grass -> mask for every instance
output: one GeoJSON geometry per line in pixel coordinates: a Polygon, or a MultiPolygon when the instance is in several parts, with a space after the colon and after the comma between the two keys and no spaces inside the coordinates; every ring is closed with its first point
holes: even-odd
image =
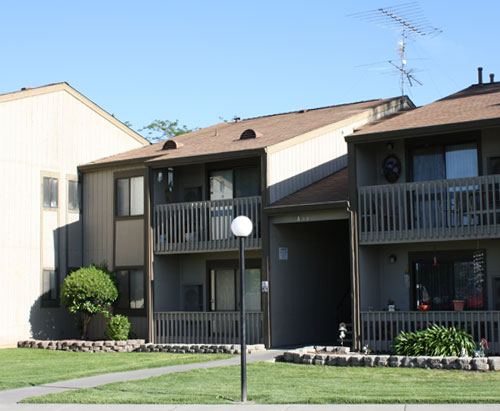
{"type": "Polygon", "coordinates": [[[1,366],[0,379],[0,390],[53,382],[107,373],[167,366],[229,358],[231,355],[215,354],[183,354],[161,353],[80,353],[44,350],[38,349],[14,348],[12,349],[0,349],[0,362],[1,366]]]}
{"type": "MultiPolygon", "coordinates": [[[[394,368],[332,367],[277,363],[253,363],[248,365],[248,400],[256,403],[273,404],[388,403],[500,403],[500,373],[493,372],[487,373],[455,371],[394,368]]],[[[91,389],[70,391],[63,393],[30,398],[22,402],[41,403],[91,403],[114,404],[123,403],[164,404],[196,403],[205,404],[222,404],[240,401],[240,368],[236,367],[203,369],[149,378],[144,380],[110,384],[91,389]]]]}

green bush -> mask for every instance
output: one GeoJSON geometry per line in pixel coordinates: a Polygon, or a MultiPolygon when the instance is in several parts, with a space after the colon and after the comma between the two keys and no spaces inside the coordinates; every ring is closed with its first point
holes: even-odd
{"type": "Polygon", "coordinates": [[[113,340],[127,340],[129,337],[131,325],[127,317],[119,314],[118,314],[111,317],[107,325],[107,331],[106,335],[108,339],[113,340]]]}
{"type": "Polygon", "coordinates": [[[118,291],[114,274],[108,271],[105,265],[98,266],[90,265],[91,266],[82,268],[70,274],[65,280],[61,290],[61,304],[68,307],[69,311],[77,315],[77,325],[82,334],[82,339],[86,339],[87,335],[88,325],[93,316],[99,313],[103,314],[107,318],[109,315],[109,308],[118,297],[118,291]]]}
{"type": "Polygon", "coordinates": [[[475,344],[472,336],[464,331],[458,330],[454,327],[448,328],[434,324],[426,329],[416,332],[401,332],[395,339],[393,345],[396,354],[408,356],[460,356],[463,349],[467,355],[472,356],[474,352],[475,344]]]}

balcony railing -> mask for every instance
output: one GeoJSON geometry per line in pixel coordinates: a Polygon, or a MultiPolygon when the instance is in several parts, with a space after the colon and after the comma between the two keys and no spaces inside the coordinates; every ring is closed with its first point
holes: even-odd
{"type": "MultiPolygon", "coordinates": [[[[208,344],[240,344],[239,331],[240,312],[155,312],[154,317],[155,343],[162,343],[208,344]]],[[[259,344],[263,343],[263,316],[262,312],[246,312],[246,340],[248,344],[259,344]]]]}
{"type": "Polygon", "coordinates": [[[246,240],[245,246],[249,249],[256,249],[261,248],[261,196],[222,200],[179,203],[156,205],[154,216],[154,249],[156,253],[175,253],[217,250],[234,250],[238,248],[238,240],[233,235],[230,228],[232,220],[239,215],[245,215],[253,221],[253,231],[246,240]]]}
{"type": "Polygon", "coordinates": [[[500,311],[417,311],[409,312],[397,311],[393,312],[381,311],[379,312],[361,312],[361,335],[362,345],[368,345],[369,349],[376,352],[392,352],[391,345],[395,337],[402,331],[406,332],[424,329],[433,324],[464,330],[472,335],[478,346],[482,338],[487,339],[489,346],[488,354],[500,354],[499,328],[500,324],[500,311]]]}
{"type": "Polygon", "coordinates": [[[431,241],[458,239],[493,238],[500,236],[500,199],[499,195],[500,175],[490,175],[478,177],[362,187],[359,188],[359,231],[361,244],[398,242],[431,241]]]}

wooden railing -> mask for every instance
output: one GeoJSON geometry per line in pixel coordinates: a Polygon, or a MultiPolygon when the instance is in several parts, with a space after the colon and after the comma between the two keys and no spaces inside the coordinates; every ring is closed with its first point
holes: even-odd
{"type": "Polygon", "coordinates": [[[426,241],[461,239],[491,238],[500,236],[500,198],[499,194],[500,174],[477,177],[386,185],[359,187],[359,221],[360,243],[365,244],[376,243],[426,241]]]}
{"type": "Polygon", "coordinates": [[[238,248],[238,240],[233,235],[230,228],[232,220],[239,215],[245,215],[253,221],[253,231],[245,242],[245,247],[251,249],[261,248],[261,196],[250,197],[222,200],[164,204],[155,206],[154,219],[154,249],[156,253],[172,253],[217,250],[233,250],[238,248]]]}
{"type": "MultiPolygon", "coordinates": [[[[155,343],[214,344],[240,344],[239,330],[240,312],[156,312],[154,315],[154,321],[155,343]]],[[[246,315],[246,340],[247,344],[263,344],[263,316],[262,312],[248,312],[246,315]]]]}
{"type": "Polygon", "coordinates": [[[458,329],[464,330],[471,334],[478,345],[481,338],[485,338],[489,345],[488,354],[500,354],[499,328],[500,324],[500,311],[425,311],[406,312],[398,311],[393,312],[382,311],[378,312],[361,312],[361,335],[362,345],[367,345],[373,352],[392,352],[391,345],[394,339],[400,332],[417,331],[426,328],[432,324],[436,324],[448,327],[454,326],[458,329]]]}

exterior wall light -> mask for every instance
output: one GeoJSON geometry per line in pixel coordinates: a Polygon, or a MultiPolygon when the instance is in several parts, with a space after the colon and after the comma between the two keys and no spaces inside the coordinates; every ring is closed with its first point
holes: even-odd
{"type": "Polygon", "coordinates": [[[395,264],[397,260],[397,256],[395,254],[391,254],[389,257],[389,263],[391,264],[395,264]]]}
{"type": "Polygon", "coordinates": [[[245,267],[244,244],[244,239],[249,236],[252,231],[253,227],[252,221],[247,216],[238,216],[231,222],[231,230],[234,235],[239,238],[240,282],[240,338],[241,372],[241,402],[247,402],[247,389],[246,366],[246,326],[245,293],[245,267]]]}

